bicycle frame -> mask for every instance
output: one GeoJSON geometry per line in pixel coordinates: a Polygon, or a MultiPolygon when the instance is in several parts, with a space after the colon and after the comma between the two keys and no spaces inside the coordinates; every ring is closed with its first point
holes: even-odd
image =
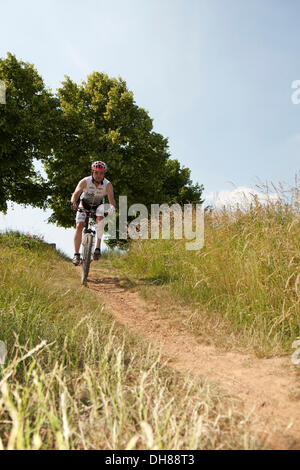
{"type": "Polygon", "coordinates": [[[86,286],[92,255],[92,251],[94,244],[95,239],[96,231],[89,227],[90,219],[96,217],[96,209],[92,209],[88,210],[83,208],[78,208],[78,212],[83,212],[86,214],[85,223],[83,231],[82,242],[82,274],[81,283],[86,286]]]}

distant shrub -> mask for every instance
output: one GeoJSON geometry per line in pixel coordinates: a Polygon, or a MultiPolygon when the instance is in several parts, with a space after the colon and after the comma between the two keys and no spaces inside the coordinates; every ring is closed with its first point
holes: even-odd
{"type": "Polygon", "coordinates": [[[18,231],[7,231],[0,234],[0,244],[13,248],[21,247],[31,249],[38,249],[45,245],[46,245],[42,237],[35,235],[26,234],[18,231]]]}

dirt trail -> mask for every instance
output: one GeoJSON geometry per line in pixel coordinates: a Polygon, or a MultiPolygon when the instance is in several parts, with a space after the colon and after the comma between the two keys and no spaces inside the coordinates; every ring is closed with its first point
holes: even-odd
{"type": "Polygon", "coordinates": [[[153,303],[143,300],[139,294],[109,268],[91,269],[88,286],[100,296],[101,301],[117,320],[147,339],[152,344],[160,347],[163,355],[169,359],[169,365],[179,371],[196,375],[214,382],[226,393],[241,399],[246,412],[252,412],[256,422],[255,429],[259,431],[260,437],[267,436],[267,447],[275,449],[300,449],[300,366],[293,366],[290,357],[280,357],[268,359],[258,359],[254,355],[231,352],[220,352],[214,347],[199,344],[194,336],[186,331],[170,327],[168,320],[161,318],[157,306],[153,303]]]}

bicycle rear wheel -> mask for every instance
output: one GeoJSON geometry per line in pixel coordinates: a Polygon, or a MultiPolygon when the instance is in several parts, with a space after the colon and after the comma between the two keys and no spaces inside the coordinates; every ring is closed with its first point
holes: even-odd
{"type": "Polygon", "coordinates": [[[93,238],[92,234],[89,233],[84,236],[83,247],[83,255],[82,268],[82,272],[81,283],[86,286],[91,260],[91,255],[93,242],[93,238]]]}

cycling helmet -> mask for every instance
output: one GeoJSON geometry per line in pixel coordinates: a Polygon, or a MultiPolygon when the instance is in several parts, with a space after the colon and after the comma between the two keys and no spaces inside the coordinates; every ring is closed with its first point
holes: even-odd
{"type": "Polygon", "coordinates": [[[92,163],[91,167],[92,171],[99,171],[103,170],[106,171],[107,169],[107,165],[102,161],[94,161],[96,162],[92,163]]]}

